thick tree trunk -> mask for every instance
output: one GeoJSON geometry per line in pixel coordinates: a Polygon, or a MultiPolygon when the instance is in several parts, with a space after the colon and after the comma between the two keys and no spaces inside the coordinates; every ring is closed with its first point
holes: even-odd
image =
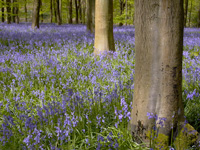
{"type": "Polygon", "coordinates": [[[34,0],[34,5],[32,19],[32,29],[35,29],[36,27],[39,28],[39,18],[40,4],[41,4],[40,0],[34,0]]]}
{"type": "Polygon", "coordinates": [[[185,4],[184,15],[184,26],[186,27],[187,20],[188,8],[188,0],[185,0],[185,4]]]}
{"type": "Polygon", "coordinates": [[[78,14],[78,4],[77,0],[75,0],[75,4],[76,16],[76,24],[80,23],[79,22],[78,17],[79,19],[78,14]]]}
{"type": "Polygon", "coordinates": [[[87,0],[87,30],[91,32],[92,33],[94,33],[95,29],[95,0],[87,0]]]}
{"type": "Polygon", "coordinates": [[[5,21],[4,14],[4,0],[2,0],[2,6],[1,10],[2,12],[2,16],[1,21],[4,22],[5,21]]]}
{"type": "Polygon", "coordinates": [[[60,13],[60,7],[59,0],[56,0],[56,8],[57,20],[57,24],[60,25],[62,24],[60,13]]]}
{"type": "Polygon", "coordinates": [[[7,24],[10,24],[11,22],[11,5],[10,7],[11,3],[11,0],[6,0],[6,3],[7,7],[6,5],[7,11],[7,24]]]}
{"type": "Polygon", "coordinates": [[[27,0],[25,0],[24,8],[25,12],[25,22],[27,22],[28,21],[27,16],[27,0]]]}
{"type": "Polygon", "coordinates": [[[96,55],[100,55],[98,54],[111,51],[115,51],[114,39],[113,34],[113,1],[111,0],[96,0],[95,9],[95,39],[94,48],[95,46],[94,53],[96,55]]]}
{"type": "MultiPolygon", "coordinates": [[[[182,63],[183,41],[183,23],[184,17],[183,0],[162,0],[164,1],[156,0],[135,0],[135,48],[136,52],[135,69],[134,95],[132,107],[133,107],[131,114],[131,120],[130,124],[132,133],[136,138],[138,136],[145,141],[147,134],[151,132],[152,128],[155,124],[155,119],[148,119],[147,113],[151,113],[158,118],[156,126],[159,128],[159,133],[169,136],[172,132],[172,125],[177,130],[178,123],[182,123],[183,119],[182,89],[182,63]],[[162,125],[158,122],[160,118],[167,118],[164,122],[164,127],[158,127],[162,125]]],[[[149,140],[145,142],[149,142],[149,140]]]]}
{"type": "Polygon", "coordinates": [[[72,0],[69,0],[69,7],[68,5],[69,13],[69,22],[68,20],[69,24],[72,24],[72,0]]]}
{"type": "Polygon", "coordinates": [[[52,23],[53,19],[53,13],[52,4],[52,0],[50,0],[50,23],[52,23]]]}

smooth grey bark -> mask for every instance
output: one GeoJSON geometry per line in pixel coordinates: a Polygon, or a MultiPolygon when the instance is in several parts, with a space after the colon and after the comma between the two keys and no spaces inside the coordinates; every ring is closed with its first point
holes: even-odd
{"type": "MultiPolygon", "coordinates": [[[[147,138],[147,133],[151,131],[155,123],[155,119],[148,119],[147,113],[152,113],[159,118],[166,118],[163,128],[159,127],[158,119],[156,125],[159,129],[159,133],[169,136],[171,135],[173,126],[174,131],[184,122],[183,119],[182,88],[182,63],[183,41],[183,23],[184,19],[183,0],[135,0],[135,49],[136,53],[135,58],[135,67],[134,90],[134,95],[132,107],[130,126],[134,137],[139,137],[146,142],[150,142],[147,138]]],[[[136,141],[140,143],[140,140],[136,141]]]]}
{"type": "Polygon", "coordinates": [[[39,18],[40,4],[41,4],[40,0],[34,0],[33,14],[32,17],[32,29],[35,29],[36,27],[39,28],[39,18]]]}
{"type": "Polygon", "coordinates": [[[185,0],[185,4],[184,15],[184,26],[186,27],[187,20],[188,8],[188,0],[185,0]]]}
{"type": "Polygon", "coordinates": [[[2,9],[1,7],[2,16],[1,21],[4,22],[5,21],[4,14],[4,0],[2,0],[2,9]]]}
{"type": "Polygon", "coordinates": [[[73,14],[72,10],[73,12],[72,7],[72,0],[69,0],[69,6],[68,4],[69,14],[69,22],[68,20],[69,24],[72,24],[72,12],[73,14]]]}
{"type": "Polygon", "coordinates": [[[87,9],[86,7],[87,11],[87,30],[91,32],[92,33],[94,33],[95,29],[95,0],[87,0],[87,9]]]}
{"type": "Polygon", "coordinates": [[[6,0],[6,3],[7,7],[6,5],[7,11],[7,24],[10,24],[11,22],[11,0],[6,0]]]}
{"type": "Polygon", "coordinates": [[[113,1],[111,0],[96,0],[95,7],[95,32],[94,53],[95,55],[99,55],[101,53],[109,53],[109,51],[115,51],[114,39],[113,34],[113,1]]]}

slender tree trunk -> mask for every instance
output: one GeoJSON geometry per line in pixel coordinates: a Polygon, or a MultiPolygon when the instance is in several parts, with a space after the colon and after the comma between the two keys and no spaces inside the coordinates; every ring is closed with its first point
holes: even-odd
{"type": "Polygon", "coordinates": [[[189,27],[191,27],[191,16],[192,10],[193,8],[191,7],[193,7],[192,2],[192,0],[191,1],[191,5],[189,17],[189,27]]]}
{"type": "Polygon", "coordinates": [[[15,15],[16,11],[15,8],[16,10],[15,4],[16,0],[12,0],[12,22],[15,23],[16,18],[15,20],[16,14],[15,15]]]}
{"type": "Polygon", "coordinates": [[[127,26],[128,14],[128,5],[127,0],[126,1],[126,24],[127,26]]]}
{"type": "Polygon", "coordinates": [[[59,0],[56,0],[56,7],[55,5],[56,9],[57,19],[57,24],[60,25],[62,24],[61,19],[60,13],[60,9],[59,5],[60,7],[59,0]]]}
{"type": "MultiPolygon", "coordinates": [[[[122,17],[125,5],[124,0],[119,0],[120,6],[120,16],[122,17]]],[[[124,24],[121,22],[120,21],[119,26],[122,26],[124,24]]],[[[122,18],[121,17],[121,19],[122,19],[122,18]]]]}
{"type": "Polygon", "coordinates": [[[27,0],[25,0],[24,8],[25,12],[25,22],[27,22],[28,21],[27,16],[27,0]]]}
{"type": "Polygon", "coordinates": [[[55,23],[57,23],[57,16],[56,3],[57,0],[53,0],[53,4],[54,14],[55,23]]]}
{"type": "MultiPolygon", "coordinates": [[[[19,5],[20,4],[16,3],[15,8],[15,15],[16,13],[15,21],[18,25],[19,23],[19,5]]],[[[18,2],[17,0],[15,1],[18,2]]]]}
{"type": "Polygon", "coordinates": [[[62,0],[59,0],[59,11],[61,23],[62,25],[62,0]]]}
{"type": "Polygon", "coordinates": [[[81,24],[82,22],[82,10],[81,6],[82,8],[81,4],[81,0],[78,0],[78,6],[79,10],[78,8],[79,14],[79,16],[80,20],[79,18],[81,24]]]}
{"type": "Polygon", "coordinates": [[[185,5],[184,18],[184,26],[186,27],[187,20],[188,6],[188,0],[185,0],[185,5]]]}
{"type": "Polygon", "coordinates": [[[113,34],[113,1],[111,0],[96,0],[95,9],[95,39],[94,48],[95,46],[94,53],[96,55],[100,55],[98,54],[111,51],[115,51],[114,39],[113,34]]]}
{"type": "Polygon", "coordinates": [[[1,10],[2,12],[2,16],[1,21],[4,22],[5,21],[4,14],[4,0],[2,0],[2,6],[1,10]]]}
{"type": "Polygon", "coordinates": [[[85,0],[82,0],[82,21],[84,25],[85,23],[85,14],[86,8],[85,7],[86,3],[85,5],[85,0]]]}
{"type": "Polygon", "coordinates": [[[36,27],[39,28],[39,18],[40,4],[41,4],[40,0],[34,0],[33,14],[32,17],[32,29],[35,29],[36,27]]]}
{"type": "Polygon", "coordinates": [[[77,0],[75,0],[75,4],[76,16],[76,24],[80,23],[79,22],[78,17],[79,19],[78,14],[78,4],[77,0]]]}
{"type": "Polygon", "coordinates": [[[199,6],[198,15],[198,27],[200,27],[200,4],[199,2],[199,6]]]}
{"type": "Polygon", "coordinates": [[[43,15],[42,9],[43,3],[42,5],[42,0],[40,0],[40,6],[41,18],[41,22],[42,24],[44,20],[43,15]]]}
{"type": "Polygon", "coordinates": [[[52,4],[52,0],[50,0],[50,23],[52,23],[53,19],[53,13],[52,4]]]}
{"type": "Polygon", "coordinates": [[[182,86],[182,63],[183,41],[183,23],[184,19],[183,0],[167,0],[163,1],[157,0],[135,0],[135,48],[136,52],[135,61],[135,71],[134,94],[131,116],[131,129],[134,136],[138,136],[146,142],[150,141],[146,139],[147,133],[150,133],[155,124],[155,119],[148,119],[147,114],[150,113],[156,118],[158,118],[156,126],[159,131],[159,135],[163,134],[169,137],[169,140],[172,132],[172,125],[174,130],[178,128],[178,124],[183,122],[182,86]],[[166,119],[163,123],[165,127],[158,127],[162,125],[158,123],[160,118],[166,119]]]}
{"type": "Polygon", "coordinates": [[[7,11],[7,24],[10,24],[11,22],[11,0],[6,0],[6,3],[7,7],[6,5],[7,11]]]}
{"type": "Polygon", "coordinates": [[[94,33],[95,29],[95,0],[87,0],[87,30],[91,32],[92,33],[94,33]]]}
{"type": "Polygon", "coordinates": [[[69,24],[72,24],[72,0],[69,0],[69,7],[68,5],[69,13],[69,22],[68,20],[69,24]]]}

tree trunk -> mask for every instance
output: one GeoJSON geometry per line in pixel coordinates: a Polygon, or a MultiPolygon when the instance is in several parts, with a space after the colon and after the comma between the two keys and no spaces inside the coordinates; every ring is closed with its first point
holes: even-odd
{"type": "Polygon", "coordinates": [[[87,30],[91,32],[92,33],[94,33],[95,29],[95,0],[87,0],[87,30]]]}
{"type": "Polygon", "coordinates": [[[191,15],[192,11],[193,7],[192,9],[193,4],[192,6],[192,0],[191,1],[191,5],[189,17],[189,27],[191,27],[191,15]]]}
{"type": "Polygon", "coordinates": [[[85,24],[85,10],[86,12],[85,4],[85,0],[82,0],[81,4],[82,2],[82,23],[85,24]]]}
{"type": "Polygon", "coordinates": [[[184,17],[184,26],[186,27],[187,20],[188,6],[188,0],[185,0],[185,4],[184,17]]]}
{"type": "Polygon", "coordinates": [[[2,0],[2,6],[1,10],[2,12],[2,16],[1,21],[4,22],[5,21],[4,14],[4,0],[2,0]]]}
{"type": "Polygon", "coordinates": [[[7,7],[6,5],[7,11],[7,24],[10,24],[11,22],[11,9],[10,4],[11,6],[11,0],[6,0],[6,3],[7,7]]]}
{"type": "Polygon", "coordinates": [[[39,18],[40,4],[41,4],[40,0],[34,0],[33,14],[32,17],[32,29],[35,29],[36,27],[39,28],[39,18]]]}
{"type": "Polygon", "coordinates": [[[43,16],[42,7],[43,3],[42,5],[42,0],[40,0],[40,6],[41,18],[41,22],[42,24],[44,20],[43,16]]]}
{"type": "Polygon", "coordinates": [[[25,12],[25,22],[27,22],[28,21],[27,16],[27,0],[25,0],[24,8],[25,12]]]}
{"type": "Polygon", "coordinates": [[[50,23],[52,23],[53,19],[53,13],[52,4],[52,0],[50,0],[50,23]]]}
{"type": "Polygon", "coordinates": [[[78,0],[79,4],[78,5],[79,17],[80,23],[82,23],[82,11],[81,4],[81,0],[78,0]]]}
{"type": "Polygon", "coordinates": [[[72,24],[72,0],[69,0],[69,7],[68,5],[69,13],[69,24],[72,24]]]}
{"type": "Polygon", "coordinates": [[[54,11],[54,15],[55,21],[54,19],[55,23],[57,23],[57,14],[56,5],[57,1],[56,3],[57,0],[53,0],[53,5],[54,11]]]}
{"type": "Polygon", "coordinates": [[[76,16],[76,24],[78,24],[79,23],[78,18],[79,18],[78,15],[78,4],[77,0],[75,0],[75,4],[76,16]]]}
{"type": "MultiPolygon", "coordinates": [[[[119,0],[120,6],[120,16],[122,17],[125,5],[124,0],[119,0]]],[[[120,21],[119,26],[122,26],[124,24],[121,22],[120,21]]],[[[121,17],[121,19],[122,19],[122,18],[121,17]]]]}
{"type": "Polygon", "coordinates": [[[199,6],[198,15],[198,27],[200,27],[200,4],[199,2],[199,6]]]}
{"type": "Polygon", "coordinates": [[[62,25],[62,0],[59,0],[59,7],[60,19],[62,25]]]}
{"type": "Polygon", "coordinates": [[[162,0],[164,1],[156,0],[135,0],[135,48],[136,52],[135,67],[134,96],[133,100],[130,126],[131,124],[131,130],[134,136],[138,138],[138,136],[146,142],[150,141],[146,139],[147,133],[151,133],[153,126],[155,126],[155,119],[148,119],[147,113],[152,113],[152,115],[157,116],[156,125],[157,129],[159,128],[159,134],[163,134],[169,136],[172,132],[172,124],[174,129],[178,129],[178,123],[182,123],[183,119],[182,89],[182,63],[183,41],[183,23],[184,17],[183,0],[162,0]],[[167,118],[164,122],[164,127],[159,127],[162,124],[159,124],[160,118],[167,118]]]}
{"type": "Polygon", "coordinates": [[[111,51],[115,51],[114,39],[113,34],[113,1],[111,0],[96,0],[95,9],[95,39],[94,48],[95,46],[94,53],[96,55],[100,55],[98,54],[111,51]]]}
{"type": "Polygon", "coordinates": [[[15,23],[16,18],[15,20],[16,14],[15,15],[16,11],[15,8],[16,10],[15,4],[16,0],[12,0],[12,22],[15,23]]]}
{"type": "Polygon", "coordinates": [[[61,20],[60,11],[60,7],[59,0],[56,0],[56,7],[55,5],[56,9],[57,19],[57,24],[60,25],[62,24],[61,20]]]}
{"type": "Polygon", "coordinates": [[[126,1],[126,24],[127,26],[128,14],[128,5],[127,0],[126,1]]]}
{"type": "MultiPolygon", "coordinates": [[[[15,15],[16,13],[15,21],[18,25],[19,23],[19,4],[18,3],[15,5],[15,15]]],[[[18,1],[16,0],[17,3],[18,1]]]]}

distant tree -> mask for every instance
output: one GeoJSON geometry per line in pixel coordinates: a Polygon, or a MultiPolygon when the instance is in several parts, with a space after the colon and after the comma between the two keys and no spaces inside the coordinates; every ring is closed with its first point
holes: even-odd
{"type": "Polygon", "coordinates": [[[186,0],[185,0],[185,4],[184,15],[184,26],[186,27],[187,20],[188,8],[188,2],[190,1],[186,0]]]}
{"type": "Polygon", "coordinates": [[[1,6],[2,16],[1,21],[4,22],[5,21],[4,14],[4,0],[0,0],[2,1],[2,8],[1,6]]]}
{"type": "MultiPolygon", "coordinates": [[[[85,14],[86,10],[86,0],[81,0],[82,6],[82,23],[85,24],[85,18],[86,14],[85,16],[86,12],[85,14]]],[[[96,0],[94,0],[94,1],[95,1],[96,0]]]]}
{"type": "Polygon", "coordinates": [[[16,10],[15,4],[16,0],[12,0],[11,3],[12,1],[12,22],[15,23],[16,14],[14,13],[16,13],[15,8],[16,10]]]}
{"type": "Polygon", "coordinates": [[[41,18],[40,16],[41,20],[41,24],[42,22],[43,24],[44,18],[42,10],[43,5],[42,0],[40,0],[40,6],[41,18]]]}
{"type": "Polygon", "coordinates": [[[198,27],[200,27],[200,3],[199,1],[199,5],[198,16],[198,27]]]}
{"type": "Polygon", "coordinates": [[[87,0],[87,30],[91,32],[92,33],[94,33],[95,29],[95,0],[87,0]]]}
{"type": "Polygon", "coordinates": [[[52,4],[52,0],[50,0],[50,23],[52,23],[53,19],[53,13],[52,4]]]}
{"type": "Polygon", "coordinates": [[[163,137],[167,136],[166,140],[171,139],[172,127],[174,131],[179,129],[180,130],[184,122],[184,113],[182,101],[182,64],[183,42],[183,23],[184,19],[183,0],[163,0],[165,1],[157,0],[135,0],[135,49],[136,53],[135,58],[134,96],[132,106],[133,108],[131,114],[131,129],[134,136],[140,142],[139,138],[148,143],[147,135],[153,131],[153,127],[156,126],[159,131],[158,138],[163,135],[163,137]],[[164,119],[163,125],[158,123],[160,118],[164,119]],[[148,118],[147,113],[152,113],[148,118]],[[156,117],[158,119],[155,124],[156,117]],[[155,119],[148,119],[153,118],[155,119]]]}
{"type": "Polygon", "coordinates": [[[27,0],[24,0],[24,6],[25,18],[25,22],[29,21],[28,20],[27,15],[27,0]]]}
{"type": "MultiPolygon", "coordinates": [[[[125,4],[124,0],[119,0],[120,6],[120,16],[122,17],[124,10],[125,6],[126,2],[125,4]]],[[[122,26],[124,24],[121,22],[120,21],[119,26],[122,26]]]]}
{"type": "Polygon", "coordinates": [[[69,0],[69,6],[68,4],[69,14],[69,22],[68,20],[69,24],[72,24],[72,0],[69,0]]]}
{"type": "Polygon", "coordinates": [[[40,0],[34,0],[33,12],[32,19],[32,29],[35,29],[36,27],[39,28],[39,18],[40,4],[41,4],[40,0]]]}
{"type": "Polygon", "coordinates": [[[11,0],[6,0],[6,3],[7,7],[6,5],[7,11],[7,24],[10,24],[11,22],[11,0]]]}
{"type": "Polygon", "coordinates": [[[62,24],[61,16],[60,12],[62,12],[59,10],[61,9],[60,6],[59,2],[60,4],[60,0],[56,0],[56,7],[55,5],[56,9],[57,19],[57,24],[60,25],[62,24]]]}
{"type": "Polygon", "coordinates": [[[79,18],[81,24],[82,22],[82,11],[81,0],[78,0],[78,6],[79,18]]]}
{"type": "Polygon", "coordinates": [[[194,1],[191,0],[191,2],[190,6],[191,4],[190,8],[189,21],[189,27],[191,27],[191,19],[192,15],[193,3],[192,2],[194,1]]]}
{"type": "Polygon", "coordinates": [[[77,0],[75,0],[75,5],[76,17],[76,24],[80,23],[79,22],[79,21],[78,18],[79,20],[78,14],[79,16],[78,11],[78,4],[77,0]]]}
{"type": "Polygon", "coordinates": [[[96,55],[100,55],[98,54],[111,51],[115,51],[114,39],[113,34],[113,1],[111,0],[96,0],[95,7],[95,39],[94,48],[95,46],[94,53],[96,55]]]}
{"type": "Polygon", "coordinates": [[[18,25],[19,23],[19,4],[18,0],[16,0],[15,9],[15,16],[16,14],[15,19],[15,21],[18,25]]]}

